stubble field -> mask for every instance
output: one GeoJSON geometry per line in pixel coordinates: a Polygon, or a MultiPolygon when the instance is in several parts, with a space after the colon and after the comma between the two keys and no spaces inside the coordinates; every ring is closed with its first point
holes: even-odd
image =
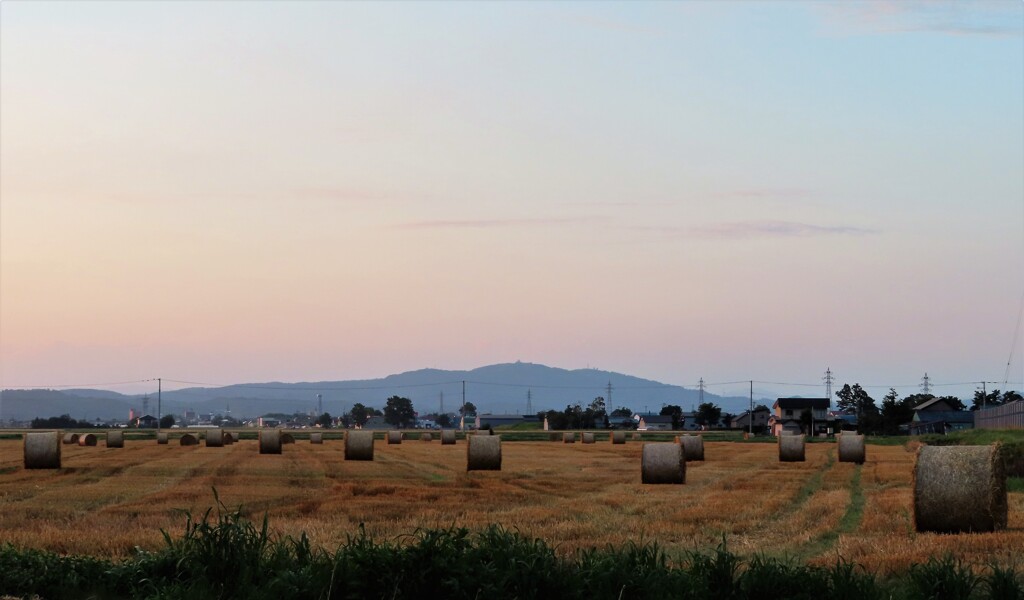
{"type": "Polygon", "coordinates": [[[176,536],[184,526],[183,509],[199,515],[214,504],[213,487],[228,507],[242,506],[244,513],[257,520],[267,513],[273,531],[295,536],[304,531],[315,544],[332,549],[363,527],[376,538],[392,540],[421,528],[466,527],[479,530],[493,523],[545,540],[562,550],[655,541],[671,555],[726,544],[731,551],[744,555],[787,556],[813,564],[833,564],[838,556],[882,574],[904,571],[910,564],[949,554],[975,564],[1015,565],[1024,542],[1024,493],[1009,493],[1009,529],[999,533],[948,535],[914,533],[911,510],[913,455],[900,446],[870,446],[864,466],[837,462],[835,444],[808,444],[805,463],[778,463],[775,444],[706,442],[705,462],[688,462],[686,485],[640,485],[640,441],[614,446],[606,441],[591,445],[546,442],[504,442],[502,472],[466,472],[466,442],[451,446],[411,440],[393,446],[377,439],[373,462],[344,461],[341,440],[312,445],[304,439],[285,447],[283,455],[259,455],[256,441],[247,440],[222,448],[162,446],[151,440],[127,440],[124,448],[64,446],[62,470],[23,470],[21,441],[0,439],[0,540],[17,546],[106,557],[125,557],[136,547],[155,550],[163,546],[161,528],[176,536]]]}

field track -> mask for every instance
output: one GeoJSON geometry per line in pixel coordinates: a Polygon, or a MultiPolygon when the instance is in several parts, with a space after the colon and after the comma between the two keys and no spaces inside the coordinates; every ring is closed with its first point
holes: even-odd
{"type": "Polygon", "coordinates": [[[295,535],[304,530],[314,543],[332,548],[363,525],[374,536],[391,539],[419,528],[468,527],[475,530],[493,522],[558,545],[563,550],[633,541],[656,541],[670,553],[712,547],[725,539],[730,550],[746,555],[761,552],[831,565],[839,555],[882,573],[905,569],[910,563],[949,553],[975,563],[1012,564],[1024,544],[1024,493],[1010,493],[1009,530],[993,534],[943,535],[913,533],[911,515],[911,473],[914,456],[899,446],[868,446],[868,460],[863,466],[837,462],[835,444],[808,444],[806,463],[778,463],[775,444],[707,442],[705,462],[688,463],[686,485],[640,485],[640,443],[583,445],[546,442],[503,443],[503,471],[466,473],[466,442],[453,446],[409,440],[393,447],[377,439],[374,462],[344,461],[342,441],[330,440],[319,446],[302,439],[279,455],[258,455],[256,441],[246,440],[223,448],[160,446],[153,440],[127,440],[124,448],[64,446],[61,471],[24,471],[20,440],[0,440],[0,543],[101,556],[124,556],[137,546],[154,550],[163,544],[160,528],[175,535],[183,529],[182,508],[199,515],[214,504],[213,486],[228,507],[241,506],[255,520],[267,513],[274,531],[295,535]]]}

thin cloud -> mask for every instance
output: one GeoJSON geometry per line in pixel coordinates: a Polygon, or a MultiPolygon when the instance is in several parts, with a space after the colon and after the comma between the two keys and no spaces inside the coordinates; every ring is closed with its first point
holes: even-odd
{"type": "Polygon", "coordinates": [[[876,0],[869,2],[840,2],[816,3],[811,5],[821,16],[825,25],[833,32],[843,34],[878,33],[882,34],[903,33],[928,33],[959,36],[1010,37],[1020,37],[1024,32],[1020,19],[1024,14],[1024,6],[1019,2],[972,2],[968,3],[900,0],[876,0]]]}
{"type": "Polygon", "coordinates": [[[763,220],[761,221],[746,221],[726,222],[690,227],[649,227],[637,228],[645,231],[656,232],[675,237],[695,239],[730,239],[787,238],[829,236],[859,236],[877,234],[877,230],[848,226],[829,226],[787,221],[763,220]]]}
{"type": "Polygon", "coordinates": [[[562,226],[583,224],[599,220],[594,217],[572,217],[556,218],[509,218],[485,219],[435,220],[409,222],[400,224],[395,227],[406,229],[475,229],[514,228],[548,226],[562,226]]]}

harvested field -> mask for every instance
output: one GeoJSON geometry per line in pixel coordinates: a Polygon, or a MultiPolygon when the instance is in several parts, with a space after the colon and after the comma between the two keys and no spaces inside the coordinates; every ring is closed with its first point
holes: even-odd
{"type": "Polygon", "coordinates": [[[21,440],[0,440],[0,540],[20,546],[115,557],[129,555],[134,547],[161,548],[161,527],[176,535],[184,524],[179,508],[200,514],[214,503],[211,487],[216,486],[222,502],[258,519],[266,511],[275,531],[295,535],[304,530],[313,542],[332,549],[362,524],[371,535],[391,539],[419,528],[445,528],[455,525],[481,530],[494,521],[544,539],[566,552],[576,548],[655,540],[671,554],[717,546],[724,535],[730,550],[746,556],[759,552],[831,566],[839,555],[882,573],[904,570],[909,564],[948,553],[979,565],[992,561],[1006,565],[1024,543],[1024,492],[1010,491],[1008,529],[1002,532],[964,535],[915,534],[911,514],[913,454],[898,446],[870,446],[866,464],[839,463],[836,444],[809,443],[804,463],[779,463],[775,444],[706,442],[707,462],[687,464],[686,485],[654,486],[640,484],[640,444],[552,444],[548,442],[514,442],[502,444],[502,471],[465,472],[466,447],[425,444],[377,445],[373,462],[344,461],[342,443],[297,444],[281,455],[259,455],[255,439],[223,448],[185,447],[128,439],[123,448],[64,446],[60,471],[24,471],[21,440]]]}

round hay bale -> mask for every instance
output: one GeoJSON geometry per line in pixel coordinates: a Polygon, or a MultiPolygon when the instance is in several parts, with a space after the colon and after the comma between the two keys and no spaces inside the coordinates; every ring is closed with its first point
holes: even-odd
{"type": "Polygon", "coordinates": [[[551,432],[553,433],[549,433],[549,441],[553,442],[557,442],[561,440],[562,436],[556,432],[551,432]]]}
{"type": "Polygon", "coordinates": [[[591,432],[584,432],[581,436],[581,440],[583,444],[591,444],[595,443],[595,434],[591,432]]]}
{"type": "Polygon", "coordinates": [[[236,442],[236,443],[240,441],[240,433],[236,432],[231,432],[230,434],[232,437],[234,442],[236,442]]]}
{"type": "Polygon", "coordinates": [[[699,435],[685,435],[678,438],[681,445],[684,451],[684,456],[687,461],[704,461],[704,448],[703,437],[699,435]]]}
{"type": "Polygon", "coordinates": [[[801,435],[779,435],[778,440],[779,462],[801,462],[805,461],[805,438],[801,435]]]}
{"type": "Polygon", "coordinates": [[[281,432],[280,437],[280,444],[295,444],[295,439],[293,435],[285,432],[281,432]]]}
{"type": "Polygon", "coordinates": [[[223,445],[232,445],[235,441],[235,437],[231,433],[224,431],[222,434],[222,441],[223,445]]]}
{"type": "Polygon", "coordinates": [[[576,436],[574,432],[563,432],[563,443],[571,444],[576,442],[576,436]]]}
{"type": "Polygon", "coordinates": [[[915,530],[945,533],[970,532],[989,532],[1006,528],[1008,510],[1005,466],[998,443],[990,446],[922,446],[917,453],[913,476],[915,530]]]}
{"type": "Polygon", "coordinates": [[[634,432],[632,435],[632,440],[635,441],[639,441],[643,438],[641,438],[641,434],[638,432],[634,432]]]}
{"type": "Polygon", "coordinates": [[[344,442],[345,444],[345,460],[350,460],[373,461],[374,443],[373,431],[365,430],[353,430],[346,433],[344,442]]]}
{"type": "Polygon", "coordinates": [[[402,431],[392,430],[387,432],[387,436],[386,437],[388,445],[401,444],[402,440],[402,431]]]}
{"type": "Polygon", "coordinates": [[[612,444],[626,444],[626,431],[613,431],[610,436],[610,440],[612,444]]]}
{"type": "Polygon", "coordinates": [[[838,458],[839,462],[850,462],[862,465],[865,461],[866,450],[865,445],[865,436],[847,433],[839,435],[838,444],[838,458]]]}
{"type": "Polygon", "coordinates": [[[426,442],[431,442],[433,438],[431,433],[427,432],[420,434],[420,440],[426,442]]]}
{"type": "Polygon", "coordinates": [[[94,434],[86,433],[79,436],[78,442],[79,446],[85,447],[86,446],[97,446],[97,438],[94,434]]]}
{"type": "Polygon", "coordinates": [[[205,439],[206,447],[223,447],[224,443],[224,437],[223,430],[219,428],[213,428],[206,431],[205,439]]]}
{"type": "Polygon", "coordinates": [[[179,440],[180,446],[195,446],[199,445],[199,438],[197,434],[191,433],[184,433],[179,440]]]}
{"type": "Polygon", "coordinates": [[[450,429],[446,429],[441,431],[441,445],[456,445],[456,432],[450,429]]]}
{"type": "Polygon", "coordinates": [[[124,448],[124,433],[120,430],[109,430],[106,435],[106,447],[111,448],[124,448]]]}
{"type": "Polygon", "coordinates": [[[64,434],[62,438],[62,444],[78,444],[79,434],[70,432],[64,434]]]}
{"type": "Polygon", "coordinates": [[[467,450],[467,471],[482,470],[501,470],[501,437],[488,435],[474,435],[468,437],[467,450]]]}
{"type": "Polygon", "coordinates": [[[57,431],[50,432],[31,432],[24,434],[23,439],[24,469],[59,469],[61,465],[61,434],[57,431]]]}
{"type": "Polygon", "coordinates": [[[259,454],[282,454],[282,432],[277,429],[259,429],[259,454]]]}
{"type": "Polygon", "coordinates": [[[682,445],[671,442],[660,442],[643,444],[641,466],[642,484],[684,484],[686,470],[685,457],[682,445]]]}
{"type": "Polygon", "coordinates": [[[157,433],[157,441],[158,445],[167,445],[169,441],[169,436],[167,432],[161,431],[157,433]]]}
{"type": "Polygon", "coordinates": [[[310,443],[312,444],[323,445],[323,434],[320,432],[315,432],[310,434],[310,443]]]}

